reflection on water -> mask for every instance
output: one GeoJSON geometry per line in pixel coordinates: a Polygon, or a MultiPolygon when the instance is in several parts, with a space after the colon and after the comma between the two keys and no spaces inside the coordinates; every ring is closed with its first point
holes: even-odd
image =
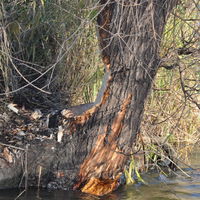
{"type": "MultiPolygon", "coordinates": [[[[140,184],[140,183],[133,185],[123,187],[111,194],[100,198],[91,195],[83,194],[78,192],[64,191],[52,191],[32,189],[27,192],[22,194],[18,199],[23,200],[93,200],[97,199],[102,200],[178,200],[189,200],[200,200],[200,169],[198,169],[200,166],[200,149],[198,154],[198,150],[192,155],[191,160],[192,166],[194,169],[191,168],[183,169],[188,173],[189,177],[187,177],[180,171],[176,172],[176,175],[169,177],[156,173],[152,173],[146,174],[142,177],[148,185],[140,184]]],[[[4,190],[0,192],[0,200],[13,200],[19,195],[20,191],[18,190],[4,190]]]]}

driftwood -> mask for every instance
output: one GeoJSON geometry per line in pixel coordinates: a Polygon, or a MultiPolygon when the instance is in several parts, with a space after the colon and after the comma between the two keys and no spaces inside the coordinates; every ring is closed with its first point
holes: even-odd
{"type": "Polygon", "coordinates": [[[77,169],[78,171],[77,165],[81,160],[77,159],[78,155],[68,158],[69,151],[74,151],[76,147],[74,145],[71,141],[79,139],[76,136],[68,135],[65,129],[69,126],[65,124],[67,120],[61,113],[61,111],[55,111],[45,115],[41,116],[41,112],[37,110],[33,112],[17,108],[13,105],[10,104],[0,116],[1,125],[0,146],[0,189],[19,187],[36,186],[63,189],[71,189],[76,180],[77,169]],[[11,106],[12,111],[8,111],[11,106]]]}

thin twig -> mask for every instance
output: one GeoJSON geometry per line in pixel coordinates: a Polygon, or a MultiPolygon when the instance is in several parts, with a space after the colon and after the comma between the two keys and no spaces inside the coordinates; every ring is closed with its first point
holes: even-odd
{"type": "Polygon", "coordinates": [[[26,147],[25,158],[25,190],[27,190],[28,186],[28,149],[29,145],[27,143],[26,147]]]}
{"type": "Polygon", "coordinates": [[[0,141],[0,145],[8,147],[19,150],[26,151],[26,149],[25,149],[11,145],[5,144],[1,142],[0,141]]]}
{"type": "Polygon", "coordinates": [[[25,189],[21,192],[20,193],[14,200],[16,200],[23,195],[26,191],[26,189],[25,189]]]}

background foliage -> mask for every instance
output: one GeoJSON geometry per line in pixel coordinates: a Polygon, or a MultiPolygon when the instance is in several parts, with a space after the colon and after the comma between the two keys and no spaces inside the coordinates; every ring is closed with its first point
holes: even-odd
{"type": "Polygon", "coordinates": [[[46,107],[59,106],[65,104],[79,103],[86,102],[93,100],[90,91],[96,95],[103,72],[99,57],[97,40],[95,32],[95,26],[92,19],[93,9],[86,9],[90,2],[80,1],[68,1],[52,0],[28,1],[24,0],[16,1],[8,1],[4,0],[1,4],[1,13],[0,17],[1,23],[1,40],[0,53],[1,57],[0,64],[0,93],[10,98],[14,98],[15,102],[26,105],[31,105],[35,107],[46,107]]]}

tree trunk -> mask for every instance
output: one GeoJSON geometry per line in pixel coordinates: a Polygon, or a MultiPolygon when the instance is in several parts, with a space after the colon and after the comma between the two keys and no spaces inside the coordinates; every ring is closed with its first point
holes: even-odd
{"type": "MultiPolygon", "coordinates": [[[[84,109],[80,111],[80,106],[62,111],[63,116],[62,123],[65,135],[61,143],[52,140],[48,140],[38,143],[33,140],[27,150],[15,150],[15,162],[11,162],[8,166],[9,169],[16,169],[12,176],[8,176],[8,170],[4,172],[3,161],[0,160],[0,187],[7,186],[14,186],[7,181],[20,176],[25,169],[29,185],[36,185],[60,188],[66,188],[81,189],[81,191],[97,195],[104,195],[116,189],[119,184],[119,179],[129,156],[133,152],[132,148],[139,130],[141,120],[144,107],[144,103],[159,65],[159,48],[163,31],[166,21],[167,16],[176,3],[176,0],[110,0],[100,0],[100,13],[97,20],[99,29],[99,37],[103,60],[106,66],[105,70],[106,72],[102,88],[95,103],[90,104],[89,109],[84,109]],[[22,159],[25,161],[23,165],[16,165],[22,159]]],[[[19,179],[15,183],[19,184],[19,179]]]]}

